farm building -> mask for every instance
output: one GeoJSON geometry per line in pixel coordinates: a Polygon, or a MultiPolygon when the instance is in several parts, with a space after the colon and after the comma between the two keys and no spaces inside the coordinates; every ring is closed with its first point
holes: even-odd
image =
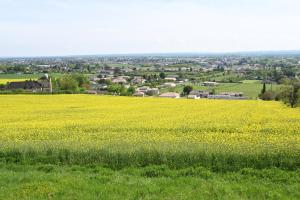
{"type": "Polygon", "coordinates": [[[8,82],[6,86],[5,87],[6,90],[23,90],[31,92],[47,92],[51,93],[52,91],[52,84],[51,79],[46,73],[45,75],[36,81],[34,80],[28,80],[20,82],[8,82]]]}
{"type": "Polygon", "coordinates": [[[189,95],[194,95],[198,97],[199,98],[207,98],[209,94],[210,93],[206,91],[194,90],[190,92],[189,95]]]}

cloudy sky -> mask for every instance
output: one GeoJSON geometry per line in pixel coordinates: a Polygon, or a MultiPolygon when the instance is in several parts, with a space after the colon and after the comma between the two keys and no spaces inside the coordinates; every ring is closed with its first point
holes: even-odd
{"type": "Polygon", "coordinates": [[[0,0],[0,57],[11,56],[43,56],[97,54],[132,53],[188,52],[220,52],[243,51],[282,50],[300,50],[300,0],[294,0],[0,0]]]}

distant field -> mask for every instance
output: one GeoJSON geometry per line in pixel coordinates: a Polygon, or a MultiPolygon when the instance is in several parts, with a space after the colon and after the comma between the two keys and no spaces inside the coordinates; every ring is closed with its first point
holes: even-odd
{"type": "MultiPolygon", "coordinates": [[[[241,83],[222,83],[219,85],[215,87],[206,87],[197,85],[193,85],[193,88],[199,90],[210,91],[214,88],[217,93],[224,92],[243,92],[245,96],[250,97],[248,98],[254,99],[258,98],[258,96],[262,89],[263,85],[257,81],[250,80],[246,80],[241,83]]],[[[267,90],[271,89],[275,91],[279,89],[280,85],[271,84],[267,84],[267,90]]],[[[173,89],[176,93],[177,92],[181,93],[184,87],[180,85],[173,89]]],[[[170,89],[163,89],[162,92],[169,90],[170,89]]]]}
{"type": "Polygon", "coordinates": [[[0,79],[0,84],[5,84],[9,82],[21,82],[29,79],[0,79]]]}
{"type": "Polygon", "coordinates": [[[0,100],[0,199],[92,199],[96,197],[102,199],[217,199],[225,198],[232,199],[298,199],[300,188],[300,109],[291,109],[278,102],[268,102],[253,100],[238,101],[141,98],[85,95],[55,95],[51,96],[27,95],[1,95],[0,100]]]}
{"type": "Polygon", "coordinates": [[[3,79],[20,79],[24,80],[25,78],[25,80],[30,79],[36,79],[44,75],[42,74],[0,74],[0,80],[3,79]]]}
{"type": "MultiPolygon", "coordinates": [[[[43,76],[45,74],[0,74],[0,82],[2,78],[3,79],[13,79],[11,80],[20,79],[24,80],[33,79],[37,79],[43,76]]],[[[59,77],[63,75],[59,73],[52,73],[54,74],[49,74],[54,77],[59,77]]]]}
{"type": "MultiPolygon", "coordinates": [[[[263,85],[264,84],[252,82],[245,82],[243,83],[223,83],[216,87],[216,92],[242,92],[247,96],[254,99],[258,97],[258,94],[261,92],[263,85]]],[[[267,84],[267,90],[271,89],[275,90],[277,89],[281,86],[277,85],[273,85],[267,84]]]]}

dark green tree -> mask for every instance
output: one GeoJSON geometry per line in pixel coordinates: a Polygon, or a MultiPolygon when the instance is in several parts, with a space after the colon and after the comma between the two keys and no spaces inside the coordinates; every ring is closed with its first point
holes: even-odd
{"type": "Polygon", "coordinates": [[[193,89],[193,87],[188,85],[189,86],[185,86],[183,89],[183,94],[185,95],[189,95],[189,94],[193,89]]]}
{"type": "Polygon", "coordinates": [[[163,72],[162,71],[159,75],[159,76],[161,79],[165,79],[166,78],[166,74],[163,72]]]}

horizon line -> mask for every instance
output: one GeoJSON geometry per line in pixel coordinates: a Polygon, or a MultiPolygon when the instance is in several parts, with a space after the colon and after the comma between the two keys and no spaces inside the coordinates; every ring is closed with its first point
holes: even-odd
{"type": "Polygon", "coordinates": [[[289,55],[291,54],[295,55],[299,54],[300,56],[300,49],[298,50],[260,50],[238,51],[222,51],[194,52],[160,52],[130,53],[112,53],[90,54],[74,54],[66,55],[68,54],[62,55],[52,55],[30,56],[0,56],[0,59],[24,58],[53,58],[60,57],[58,58],[78,57],[106,57],[123,56],[127,57],[128,56],[167,56],[194,55],[194,56],[199,55],[206,56],[211,55],[240,55],[255,54],[268,55],[281,54],[285,55],[285,54],[289,55]]]}

